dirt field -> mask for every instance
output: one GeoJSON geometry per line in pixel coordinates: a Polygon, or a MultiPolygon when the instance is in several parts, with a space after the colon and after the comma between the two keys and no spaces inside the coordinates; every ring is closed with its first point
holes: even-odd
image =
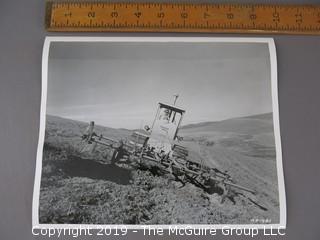
{"type": "MultiPolygon", "coordinates": [[[[243,224],[252,223],[252,220],[279,222],[279,208],[275,154],[272,119],[271,114],[226,120],[219,122],[204,123],[186,126],[182,128],[179,134],[184,137],[183,144],[189,148],[191,160],[202,161],[223,171],[228,171],[237,183],[255,190],[257,195],[246,194],[246,197],[239,195],[220,204],[221,196],[217,193],[209,194],[190,183],[184,185],[176,180],[172,175],[162,175],[124,165],[117,166],[109,164],[112,152],[98,146],[92,153],[90,147],[81,145],[81,135],[87,127],[86,123],[51,116],[47,116],[46,134],[44,149],[40,197],[39,219],[40,223],[75,223],[106,224],[243,224]]],[[[97,126],[95,131],[115,139],[126,139],[132,132],[124,129],[115,129],[97,126]]]]}

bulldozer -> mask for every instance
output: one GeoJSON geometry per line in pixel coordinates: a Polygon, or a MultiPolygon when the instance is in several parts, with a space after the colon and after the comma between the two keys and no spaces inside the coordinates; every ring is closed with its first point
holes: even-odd
{"type": "Polygon", "coordinates": [[[145,126],[144,129],[133,131],[129,140],[116,140],[95,132],[94,129],[95,124],[92,120],[81,139],[86,143],[95,145],[99,144],[114,151],[111,158],[111,164],[118,164],[124,161],[128,164],[140,167],[147,170],[156,169],[161,173],[166,174],[172,174],[178,180],[183,183],[189,182],[192,183],[208,192],[220,191],[223,197],[222,202],[230,193],[230,191],[239,191],[242,196],[243,192],[255,194],[255,191],[246,187],[239,185],[235,181],[226,171],[222,171],[216,168],[207,166],[203,161],[197,162],[189,158],[189,153],[187,148],[181,144],[183,138],[178,135],[183,118],[186,111],[182,108],[176,105],[178,95],[174,95],[174,99],[173,104],[158,102],[156,113],[151,126],[145,126]]]}

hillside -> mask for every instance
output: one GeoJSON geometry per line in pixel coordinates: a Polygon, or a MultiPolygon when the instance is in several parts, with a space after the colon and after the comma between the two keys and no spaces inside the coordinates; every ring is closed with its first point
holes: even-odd
{"type": "MultiPolygon", "coordinates": [[[[252,219],[267,219],[274,223],[279,222],[279,207],[277,191],[276,163],[275,159],[274,140],[272,129],[272,114],[264,116],[255,116],[208,123],[202,123],[183,127],[179,133],[184,139],[181,143],[189,148],[189,158],[194,161],[203,162],[210,166],[216,167],[223,171],[228,171],[233,178],[240,184],[256,190],[259,194],[249,197],[262,206],[262,208],[246,198],[239,196],[220,204],[221,196],[217,193],[209,194],[190,183],[183,185],[174,179],[172,175],[160,176],[151,172],[133,168],[127,165],[109,165],[112,151],[99,146],[92,152],[92,146],[81,143],[81,135],[87,127],[87,123],[47,115],[39,211],[40,223],[47,223],[141,224],[245,224],[251,223],[252,219]]],[[[114,129],[106,127],[97,126],[94,131],[115,139],[123,139],[128,138],[132,131],[124,129],[114,129]]]]}
{"type": "Polygon", "coordinates": [[[188,133],[188,132],[203,133],[209,133],[213,131],[216,132],[232,132],[246,134],[252,134],[264,132],[269,132],[273,130],[272,113],[267,113],[269,114],[264,114],[244,117],[240,118],[236,118],[215,122],[207,122],[195,124],[186,125],[181,128],[181,131],[188,133]]]}
{"type": "Polygon", "coordinates": [[[275,144],[273,130],[273,122],[272,113],[268,114],[256,115],[247,117],[230,119],[218,122],[210,122],[190,125],[183,127],[179,133],[184,139],[183,144],[188,148],[193,159],[200,159],[208,165],[227,171],[240,183],[258,191],[257,199],[265,205],[274,217],[279,215],[277,176],[275,144]]]}

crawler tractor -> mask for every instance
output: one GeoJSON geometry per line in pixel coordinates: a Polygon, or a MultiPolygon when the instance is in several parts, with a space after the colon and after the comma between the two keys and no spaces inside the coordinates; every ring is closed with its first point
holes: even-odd
{"type": "Polygon", "coordinates": [[[99,144],[109,148],[114,149],[111,160],[111,164],[118,164],[125,162],[128,164],[151,170],[157,169],[159,173],[168,173],[174,175],[177,179],[183,183],[190,182],[203,189],[208,192],[219,190],[223,196],[228,196],[231,189],[247,192],[254,194],[254,191],[245,187],[236,184],[228,173],[221,171],[216,168],[209,167],[202,162],[197,162],[188,158],[188,152],[187,148],[181,145],[182,137],[178,136],[179,130],[185,111],[185,110],[176,106],[176,102],[178,95],[175,95],[174,104],[167,104],[159,102],[155,117],[151,127],[145,126],[145,130],[134,131],[129,140],[116,140],[94,132],[94,122],[91,122],[82,138],[85,143],[94,145],[99,144]]]}

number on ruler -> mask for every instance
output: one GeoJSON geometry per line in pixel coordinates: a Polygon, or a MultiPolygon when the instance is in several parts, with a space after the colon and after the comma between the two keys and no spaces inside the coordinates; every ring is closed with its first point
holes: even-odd
{"type": "Polygon", "coordinates": [[[164,18],[165,15],[164,12],[159,12],[157,15],[158,18],[164,18]]]}
{"type": "Polygon", "coordinates": [[[257,19],[257,15],[253,13],[251,14],[249,15],[251,16],[249,16],[251,20],[256,20],[257,19]]]}
{"type": "Polygon", "coordinates": [[[296,23],[301,24],[303,20],[302,13],[298,13],[296,14],[295,15],[296,19],[296,23]]]}
{"type": "Polygon", "coordinates": [[[112,12],[111,13],[111,17],[113,18],[117,18],[118,16],[118,12],[114,11],[112,12]]]}
{"type": "Polygon", "coordinates": [[[185,19],[188,18],[188,13],[184,12],[181,13],[181,18],[185,19]]]}
{"type": "Polygon", "coordinates": [[[280,16],[278,12],[274,12],[273,15],[273,21],[276,22],[280,22],[280,16]]]}
{"type": "Polygon", "coordinates": [[[228,19],[232,20],[233,18],[234,20],[234,14],[232,13],[227,13],[227,15],[226,15],[228,19]]]}
{"type": "Polygon", "coordinates": [[[88,12],[88,17],[91,18],[95,18],[95,12],[88,12]]]}
{"type": "Polygon", "coordinates": [[[138,18],[140,18],[142,14],[141,12],[135,12],[134,15],[138,18]]]}

